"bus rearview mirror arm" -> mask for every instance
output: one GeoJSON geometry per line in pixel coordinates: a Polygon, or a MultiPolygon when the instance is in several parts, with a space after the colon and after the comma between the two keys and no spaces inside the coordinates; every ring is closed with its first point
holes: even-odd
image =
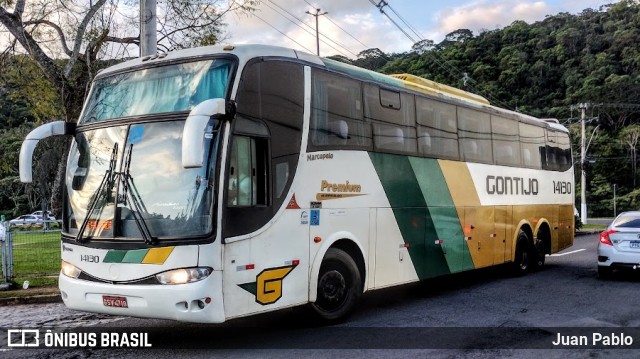
{"type": "Polygon", "coordinates": [[[204,150],[205,131],[211,117],[223,117],[228,114],[232,116],[234,111],[233,103],[221,98],[216,98],[203,101],[192,109],[188,116],[184,127],[182,141],[182,166],[185,168],[199,168],[203,166],[205,149],[204,150]]]}
{"type": "Polygon", "coordinates": [[[19,158],[19,170],[21,183],[32,183],[32,174],[33,154],[36,147],[40,140],[53,136],[60,135],[75,135],[76,124],[71,122],[58,121],[48,123],[44,124],[31,131],[24,140],[21,146],[19,158]]]}

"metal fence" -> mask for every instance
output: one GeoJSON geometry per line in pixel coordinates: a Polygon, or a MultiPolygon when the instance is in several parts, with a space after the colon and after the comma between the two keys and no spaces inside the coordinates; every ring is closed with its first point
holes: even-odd
{"type": "Polygon", "coordinates": [[[45,278],[49,278],[56,277],[60,269],[60,229],[50,229],[56,225],[52,222],[44,226],[19,227],[5,226],[5,239],[0,243],[2,258],[2,268],[3,282],[16,282],[20,283],[26,280],[31,280],[37,278],[36,282],[41,281],[45,278]]]}

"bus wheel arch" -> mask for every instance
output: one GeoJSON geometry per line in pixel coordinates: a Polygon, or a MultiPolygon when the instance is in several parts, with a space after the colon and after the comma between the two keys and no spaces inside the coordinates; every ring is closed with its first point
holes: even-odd
{"type": "Polygon", "coordinates": [[[352,311],[363,292],[366,275],[364,257],[359,246],[350,239],[341,239],[332,243],[324,253],[319,263],[315,263],[311,273],[310,290],[310,296],[311,306],[322,320],[333,321],[338,321],[346,318],[352,311]]]}

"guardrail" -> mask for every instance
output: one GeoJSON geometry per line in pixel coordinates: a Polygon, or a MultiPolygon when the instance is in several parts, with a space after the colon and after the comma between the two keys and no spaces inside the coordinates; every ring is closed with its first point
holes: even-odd
{"type": "Polygon", "coordinates": [[[36,285],[41,284],[53,284],[60,268],[60,221],[44,221],[43,222],[25,226],[13,226],[8,222],[1,224],[5,232],[4,239],[0,242],[2,259],[2,279],[4,283],[9,283],[29,281],[36,285]]]}

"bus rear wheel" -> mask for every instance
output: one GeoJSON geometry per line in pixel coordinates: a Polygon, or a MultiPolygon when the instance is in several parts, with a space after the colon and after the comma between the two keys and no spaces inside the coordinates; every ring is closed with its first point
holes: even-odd
{"type": "Polygon", "coordinates": [[[517,237],[515,255],[513,266],[513,273],[517,276],[521,276],[527,274],[531,269],[535,255],[532,253],[530,243],[528,236],[524,231],[520,230],[517,237]]]}
{"type": "Polygon", "coordinates": [[[541,239],[536,239],[536,242],[534,247],[535,249],[535,255],[534,266],[536,270],[542,270],[545,264],[546,248],[545,242],[541,239]]]}
{"type": "Polygon", "coordinates": [[[317,296],[316,301],[312,305],[318,315],[323,319],[329,321],[336,321],[344,319],[349,315],[354,308],[357,301],[360,297],[362,292],[362,282],[360,273],[354,260],[345,252],[336,248],[330,248],[325,255],[321,265],[318,279],[317,296]]]}

